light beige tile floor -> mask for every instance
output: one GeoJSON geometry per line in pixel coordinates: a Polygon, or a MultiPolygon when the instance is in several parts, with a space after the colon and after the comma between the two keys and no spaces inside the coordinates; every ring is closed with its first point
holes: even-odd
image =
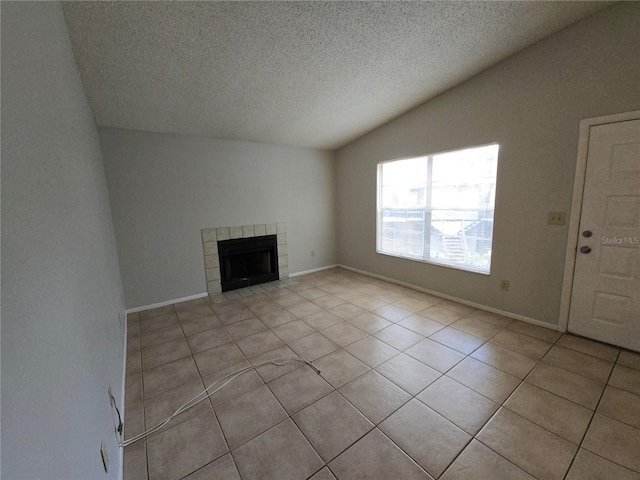
{"type": "Polygon", "coordinates": [[[126,390],[125,438],[152,427],[209,384],[239,369],[273,358],[301,355],[307,357],[322,371],[320,376],[300,362],[260,366],[234,380],[211,398],[179,416],[161,430],[125,449],[125,480],[194,479],[290,480],[411,479],[640,479],[640,355],[579,337],[566,335],[342,269],[332,269],[256,288],[172,305],[129,315],[126,390]]]}

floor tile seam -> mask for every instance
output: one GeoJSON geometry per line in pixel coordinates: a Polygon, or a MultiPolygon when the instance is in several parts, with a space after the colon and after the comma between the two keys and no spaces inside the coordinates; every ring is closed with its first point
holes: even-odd
{"type": "MultiPolygon", "coordinates": [[[[196,355],[221,346],[226,345],[230,343],[235,343],[235,342],[232,337],[229,338],[231,339],[220,344],[205,348],[201,350],[194,351],[192,346],[191,345],[187,339],[188,346],[192,356],[196,355]]],[[[201,332],[199,333],[203,333],[205,332],[201,332]]],[[[195,362],[195,357],[194,360],[195,362]]]]}
{"type": "MultiPolygon", "coordinates": [[[[285,413],[286,417],[270,426],[270,427],[263,431],[258,433],[235,446],[232,449],[228,442],[227,444],[230,453],[236,450],[247,443],[274,428],[290,419],[292,420],[300,432],[304,434],[295,422],[292,417],[284,406],[276,396],[271,390],[266,383],[259,386],[249,391],[253,391],[263,386],[266,386],[269,392],[273,397],[276,401],[284,413],[285,413]]],[[[222,428],[222,424],[220,424],[220,429],[224,435],[224,429],[222,428]]],[[[234,399],[229,399],[221,404],[227,403],[234,399]]],[[[249,392],[244,392],[247,393],[249,392]]],[[[238,397],[233,397],[236,398],[238,397]]],[[[226,440],[226,435],[225,438],[226,440]]]]}
{"type": "MultiPolygon", "coordinates": [[[[486,443],[481,440],[477,436],[482,429],[474,436],[474,440],[480,443],[485,447],[519,470],[525,473],[535,479],[538,478],[530,472],[523,468],[518,465],[509,459],[486,443]]],[[[563,477],[566,476],[566,472],[563,477]]],[[[490,420],[494,417],[492,416],[490,420]]],[[[567,472],[570,470],[568,468],[567,472]]]]}
{"type": "MultiPolygon", "coordinates": [[[[366,419],[373,425],[373,428],[378,428],[379,424],[391,415],[408,403],[411,399],[407,400],[403,405],[394,410],[391,414],[387,415],[384,419],[376,423],[372,420],[354,404],[338,389],[341,388],[355,380],[365,374],[363,374],[348,382],[337,389],[335,391],[346,401],[362,415],[366,419]]],[[[367,373],[372,370],[368,370],[370,371],[364,373],[367,373]]]]}
{"type": "MultiPolygon", "coordinates": [[[[196,379],[192,379],[190,380],[185,380],[181,383],[169,389],[154,393],[150,398],[156,397],[176,388],[180,387],[191,381],[196,379]]],[[[145,371],[141,371],[140,373],[142,376],[142,388],[143,396],[145,396],[144,379],[145,374],[154,369],[150,369],[145,371]]],[[[189,357],[191,357],[194,364],[199,373],[198,366],[192,353],[191,355],[183,357],[172,361],[177,361],[189,357]]],[[[172,362],[167,363],[159,366],[159,367],[165,365],[172,362]]],[[[201,377],[200,373],[198,377],[201,377]]],[[[158,367],[153,367],[156,368],[158,367]]]]}
{"type": "Polygon", "coordinates": [[[556,340],[552,346],[545,355],[546,357],[552,349],[556,346],[562,349],[567,350],[573,353],[586,356],[599,362],[604,362],[608,364],[616,365],[617,359],[619,356],[619,352],[616,356],[616,360],[611,361],[611,360],[602,359],[602,358],[591,355],[587,353],[572,349],[563,345],[558,344],[556,340]]]}
{"type": "Polygon", "coordinates": [[[456,351],[458,353],[460,353],[465,356],[453,365],[445,370],[444,372],[439,370],[436,368],[431,366],[407,352],[406,350],[408,350],[413,347],[409,347],[409,349],[407,349],[403,352],[400,352],[407,355],[413,359],[430,368],[442,375],[445,375],[456,366],[469,356],[456,351]]]}
{"type": "MultiPolygon", "coordinates": [[[[567,439],[529,419],[512,410],[505,405],[524,381],[523,379],[505,400],[502,404],[487,421],[474,437],[477,440],[487,447],[494,451],[490,446],[485,443],[478,437],[486,427],[494,418],[502,408],[504,408],[513,414],[534,425],[540,428],[575,447],[575,451],[574,451],[568,466],[563,475],[563,479],[569,472],[577,455],[580,450],[583,441],[595,414],[595,411],[592,411],[589,423],[585,429],[582,439],[578,445],[567,439]]],[[[526,470],[502,455],[498,452],[495,452],[505,459],[530,475],[536,477],[533,473],[526,470]]]]}
{"type": "Polygon", "coordinates": [[[329,467],[328,464],[324,464],[324,465],[307,477],[306,478],[305,480],[309,480],[313,478],[313,476],[319,473],[322,469],[326,468],[331,472],[335,479],[336,478],[337,478],[333,472],[329,467]]]}
{"type": "MultiPolygon", "coordinates": [[[[158,430],[145,436],[145,440],[153,438],[189,421],[199,417],[201,415],[196,415],[191,417],[180,420],[174,422],[175,418],[177,418],[181,415],[174,418],[164,426],[158,430]]],[[[157,424],[147,429],[150,430],[165,421],[167,419],[163,419],[157,424]]],[[[212,414],[216,415],[213,410],[213,406],[209,402],[209,406],[212,410],[212,414]]],[[[146,417],[145,420],[145,429],[142,433],[146,432],[146,417]]],[[[176,412],[174,411],[172,415],[176,412]]]]}
{"type": "MultiPolygon", "coordinates": [[[[441,323],[431,319],[427,319],[442,325],[442,327],[438,328],[438,329],[427,336],[422,333],[419,332],[410,328],[410,327],[402,325],[400,325],[400,322],[396,324],[408,329],[409,330],[415,333],[419,334],[428,338],[432,335],[442,330],[448,326],[449,325],[443,324],[441,324],[441,323]]],[[[426,318],[428,317],[423,317],[426,318]]]]}
{"type": "MultiPolygon", "coordinates": [[[[564,397],[543,387],[527,381],[528,375],[526,376],[516,388],[513,393],[518,389],[521,385],[526,383],[528,385],[537,388],[562,400],[564,400],[572,404],[592,412],[592,413],[596,411],[596,409],[592,409],[588,407],[570,399],[564,397]]],[[[505,402],[509,399],[512,395],[510,395],[505,402]]],[[[606,388],[602,390],[604,394],[606,388]]]]}
{"type": "MultiPolygon", "coordinates": [[[[226,327],[225,325],[224,327],[226,332],[234,341],[243,339],[252,335],[265,332],[266,331],[271,331],[271,329],[265,325],[258,319],[256,318],[265,328],[265,330],[261,330],[247,334],[243,334],[243,336],[235,338],[233,336],[226,327]]],[[[234,324],[229,324],[232,325],[234,324]]]]}
{"type": "MultiPolygon", "coordinates": [[[[216,327],[208,328],[204,330],[193,333],[189,335],[187,335],[182,324],[182,322],[180,322],[181,327],[186,338],[202,333],[206,331],[212,330],[216,328],[220,328],[221,327],[216,327]]],[[[215,314],[213,314],[220,326],[225,327],[225,325],[219,320],[215,314]]],[[[199,317],[192,319],[188,319],[191,320],[198,320],[202,318],[206,318],[208,316],[204,315],[206,316],[199,317]]]]}
{"type": "Polygon", "coordinates": [[[510,317],[506,317],[504,318],[508,318],[513,321],[504,326],[494,324],[488,321],[484,320],[480,318],[474,317],[474,313],[478,311],[485,311],[486,313],[486,310],[482,310],[477,308],[474,308],[473,310],[463,315],[458,319],[456,321],[462,320],[468,318],[474,319],[476,321],[504,329],[511,325],[515,319],[511,319],[510,317]]]}
{"type": "Polygon", "coordinates": [[[638,371],[640,371],[640,363],[637,368],[633,366],[626,365],[621,363],[618,363],[622,354],[626,352],[627,353],[640,356],[640,351],[635,351],[621,347],[616,347],[620,350],[616,358],[615,363],[617,365],[625,366],[625,367],[638,371]]]}
{"type": "Polygon", "coordinates": [[[559,339],[562,338],[562,333],[555,330],[544,327],[527,322],[521,321],[514,318],[514,322],[510,323],[505,329],[515,333],[521,334],[540,341],[551,344],[552,346],[556,344],[559,339]],[[525,332],[518,331],[513,329],[509,329],[516,321],[520,321],[526,325],[529,325],[535,327],[543,328],[552,332],[555,332],[561,335],[557,339],[553,341],[547,340],[525,332]]]}
{"type": "Polygon", "coordinates": [[[581,446],[578,450],[582,449],[604,460],[620,467],[624,469],[628,470],[637,474],[640,474],[640,469],[637,470],[621,464],[615,461],[602,456],[602,455],[587,448],[581,446]]]}
{"type": "MultiPolygon", "coordinates": [[[[233,461],[239,476],[240,476],[241,480],[245,480],[242,475],[238,466],[238,462],[234,453],[240,448],[255,439],[259,436],[268,432],[272,429],[276,427],[290,419],[293,421],[289,415],[288,417],[278,422],[267,429],[263,431],[241,443],[232,449],[227,445],[228,450],[225,454],[227,453],[231,455],[233,461]]],[[[321,460],[324,462],[318,453],[308,439],[307,440],[311,447],[321,460]]],[[[304,435],[304,434],[294,422],[294,424],[298,430],[304,435]]],[[[225,441],[226,443],[226,436],[225,441]]]]}
{"type": "MultiPolygon", "coordinates": [[[[356,439],[341,450],[330,459],[325,461],[313,444],[311,440],[305,433],[301,427],[292,416],[289,417],[292,421],[296,427],[302,434],[317,454],[324,464],[323,466],[328,466],[328,464],[339,457],[343,453],[358,442],[377,427],[361,412],[354,406],[335,389],[333,391],[321,398],[324,398],[332,393],[336,392],[359,412],[372,426],[364,433],[356,439]]],[[[315,402],[314,402],[306,407],[307,408],[323,399],[319,399],[315,402]]],[[[304,410],[302,409],[294,415],[304,410]]]]}
{"type": "MultiPolygon", "coordinates": [[[[602,401],[603,396],[610,379],[613,373],[613,368],[609,374],[607,381],[605,384],[605,388],[603,388],[593,412],[590,420],[579,444],[578,449],[572,460],[571,464],[569,468],[570,469],[574,462],[578,452],[582,448],[592,453],[597,454],[586,448],[583,445],[588,433],[595,418],[596,414],[599,414],[598,409],[602,401]]],[[[604,458],[608,461],[615,464],[628,469],[628,468],[610,459],[597,455],[604,458]]],[[[620,353],[619,351],[616,360],[619,358],[620,353]]],[[[606,416],[608,418],[612,418],[607,416],[606,416]]],[[[629,470],[636,471],[631,469],[629,470]]]]}
{"type": "MultiPolygon", "coordinates": [[[[377,430],[389,441],[405,455],[421,470],[426,473],[430,477],[435,479],[439,478],[432,475],[423,467],[404,449],[393,440],[393,439],[377,426],[373,426],[375,427],[366,434],[370,434],[373,430],[377,430]]],[[[460,451],[465,449],[468,444],[460,451]]],[[[365,437],[363,436],[361,439],[365,437]]]]}
{"type": "Polygon", "coordinates": [[[454,457],[442,471],[440,475],[432,477],[436,479],[436,480],[442,477],[451,466],[457,459],[469,446],[473,441],[475,437],[471,434],[470,437],[464,446],[454,457]]]}
{"type": "MultiPolygon", "coordinates": [[[[416,394],[415,397],[421,394],[432,385],[441,378],[444,377],[470,390],[497,405],[498,405],[498,409],[503,406],[510,396],[515,392],[522,382],[522,380],[514,389],[505,400],[504,402],[498,402],[492,399],[470,387],[455,379],[449,376],[445,373],[440,375],[440,377],[432,382],[426,387],[416,394]]],[[[423,403],[421,399],[415,398],[423,403]]]]}
{"type": "MultiPolygon", "coordinates": [[[[149,480],[150,465],[148,453],[148,447],[147,443],[146,438],[139,441],[144,442],[144,457],[145,462],[146,476],[144,480],[149,480]]],[[[123,455],[123,464],[124,462],[124,453],[123,455]]],[[[124,478],[124,470],[123,472],[123,476],[124,478]]],[[[127,479],[122,478],[125,480],[127,479]]]]}
{"type": "MultiPolygon", "coordinates": [[[[483,427],[472,437],[518,468],[535,478],[537,478],[533,473],[526,470],[496,451],[478,437],[486,427],[498,414],[503,407],[510,412],[519,417],[548,432],[562,440],[569,442],[576,448],[569,465],[564,473],[563,478],[566,477],[567,473],[569,472],[577,454],[580,449],[580,445],[577,445],[552,432],[532,421],[513,411],[505,406],[506,402],[513,396],[515,392],[524,381],[523,379],[502,404],[486,422],[483,427]]],[[[585,432],[588,430],[588,426],[585,432]]]]}
{"type": "Polygon", "coordinates": [[[209,308],[209,313],[207,313],[199,314],[193,317],[182,319],[178,313],[177,315],[178,320],[180,323],[185,322],[197,319],[211,315],[215,315],[215,312],[211,309],[209,305],[207,305],[208,310],[209,308]]]}
{"type": "Polygon", "coordinates": [[[557,344],[558,341],[566,335],[572,336],[582,340],[597,343],[595,344],[619,350],[616,354],[616,359],[612,361],[603,358],[593,354],[579,350],[569,346],[562,345],[558,345],[558,346],[580,353],[587,355],[594,358],[616,364],[619,358],[622,351],[627,349],[610,344],[572,333],[568,331],[562,332],[562,334],[554,344],[557,344]]]}
{"type": "MultiPolygon", "coordinates": [[[[487,339],[485,339],[474,334],[466,331],[456,326],[454,321],[452,324],[448,325],[449,327],[453,328],[458,331],[475,337],[476,338],[483,341],[483,343],[481,346],[485,344],[494,338],[501,332],[506,328],[502,328],[497,332],[493,335],[487,339]]],[[[434,334],[436,333],[438,332],[434,332],[434,334]]]]}
{"type": "Polygon", "coordinates": [[[633,425],[627,422],[603,413],[596,410],[597,411],[593,411],[601,416],[602,416],[615,421],[623,424],[636,430],[638,430],[639,434],[640,434],[640,427],[635,425],[633,425]]]}
{"type": "MultiPolygon", "coordinates": [[[[142,338],[145,337],[150,337],[150,336],[163,330],[168,330],[166,329],[172,328],[177,325],[173,324],[175,325],[166,325],[163,327],[156,329],[155,328],[153,332],[142,333],[142,329],[140,329],[140,343],[142,346],[142,338]]],[[[182,330],[182,325],[179,320],[176,319],[176,324],[180,327],[180,331],[182,331],[183,336],[184,334],[184,330],[182,330]]],[[[154,344],[152,345],[148,345],[146,346],[151,347],[154,345],[160,345],[158,344],[154,344]]],[[[166,342],[162,342],[160,343],[164,343],[166,342]]]]}
{"type": "MultiPolygon", "coordinates": [[[[399,449],[406,455],[419,467],[428,474],[431,478],[438,479],[442,477],[448,469],[462,453],[468,447],[475,437],[470,435],[466,432],[470,437],[462,448],[453,458],[439,475],[434,475],[429,472],[423,467],[419,464],[417,460],[404,449],[399,445],[389,436],[382,430],[376,426],[377,429],[384,435],[399,449]]],[[[430,409],[439,415],[441,415],[434,411],[436,410],[430,409]]],[[[446,417],[445,420],[450,421],[446,417]]]]}
{"type": "Polygon", "coordinates": [[[305,323],[308,327],[313,329],[315,331],[314,332],[292,340],[286,341],[279,336],[278,335],[274,330],[274,329],[287,324],[285,323],[273,328],[269,328],[269,332],[270,331],[280,339],[285,345],[289,346],[289,344],[313,334],[314,333],[319,333],[319,332],[309,325],[305,323]]]}
{"type": "MultiPolygon", "coordinates": [[[[446,306],[441,305],[449,300],[443,297],[437,297],[439,300],[434,303],[430,304],[421,311],[434,307],[438,307],[442,308],[455,315],[460,315],[455,321],[465,317],[470,314],[477,309],[474,307],[472,311],[462,314],[446,306]]],[[[411,297],[419,299],[421,297],[411,297]]],[[[460,302],[455,302],[458,303],[460,302]]]]}
{"type": "MultiPolygon", "coordinates": [[[[492,365],[481,359],[472,356],[476,351],[483,347],[481,346],[469,355],[468,356],[488,366],[495,368],[495,369],[519,379],[521,382],[524,381],[529,374],[537,365],[539,361],[536,361],[536,364],[525,374],[524,378],[521,378],[509,372],[498,366],[492,365]]],[[[525,357],[531,360],[535,361],[529,357],[525,357]]],[[[517,353],[510,350],[510,352],[517,353]]]]}
{"type": "MultiPolygon", "coordinates": [[[[248,371],[254,371],[258,377],[262,382],[262,384],[257,386],[253,387],[246,391],[229,398],[229,399],[225,400],[217,405],[219,407],[229,402],[238,398],[238,397],[254,391],[255,390],[263,386],[267,385],[259,374],[253,369],[248,371]]],[[[201,377],[202,382],[205,386],[205,391],[209,387],[218,382],[215,382],[209,386],[205,385],[203,378],[201,377]]],[[[216,411],[216,407],[211,400],[211,395],[209,398],[213,410],[216,411]]],[[[242,374],[237,377],[243,376],[242,374]]],[[[249,372],[244,372],[247,373],[249,372]]],[[[219,389],[222,390],[224,389],[219,389]]]]}
{"type": "MultiPolygon", "coordinates": [[[[507,403],[511,397],[513,397],[522,384],[527,383],[543,390],[547,392],[557,396],[560,398],[564,398],[549,391],[541,387],[537,387],[537,386],[530,383],[526,382],[526,380],[533,371],[542,361],[541,358],[536,364],[530,371],[528,375],[523,379],[519,379],[518,378],[519,382],[515,388],[511,392],[503,402],[495,402],[493,399],[494,403],[499,403],[500,406],[488,420],[484,424],[478,431],[474,436],[475,439],[480,434],[493,418],[497,415],[501,408],[505,408],[510,412],[537,426],[559,438],[568,442],[576,446],[576,450],[573,456],[574,459],[578,452],[581,444],[584,438],[595,413],[594,409],[591,414],[591,419],[588,426],[583,434],[583,438],[580,443],[580,444],[576,444],[553,432],[549,430],[543,426],[525,417],[514,411],[510,408],[506,406],[506,402],[507,403]]],[[[571,401],[572,400],[564,399],[589,410],[588,408],[571,401]]],[[[533,476],[530,472],[526,472],[528,473],[533,476]]],[[[476,440],[480,441],[479,439],[476,440]]]]}
{"type": "MultiPolygon", "coordinates": [[[[310,362],[317,367],[316,362],[335,353],[340,350],[343,350],[347,354],[351,356],[367,367],[368,370],[358,375],[344,384],[337,388],[340,388],[350,382],[374,369],[354,355],[349,352],[342,347],[339,347],[338,349],[328,353],[310,362]]],[[[337,390],[322,374],[322,370],[320,370],[320,376],[335,389],[337,390]]]]}
{"type": "MultiPolygon", "coordinates": [[[[640,431],[640,426],[633,425],[629,423],[619,419],[598,411],[597,409],[600,405],[600,403],[598,403],[598,407],[593,411],[598,414],[616,421],[624,424],[635,429],[640,431]]],[[[627,390],[624,390],[613,385],[607,385],[627,393],[630,393],[635,396],[639,398],[640,398],[640,396],[636,393],[631,392],[627,392],[627,390]]],[[[606,386],[602,393],[603,398],[604,397],[604,393],[607,389],[606,390],[606,386]]]]}
{"type": "MultiPolygon", "coordinates": [[[[192,380],[187,380],[167,390],[164,390],[153,395],[148,399],[151,400],[155,397],[161,396],[161,395],[165,394],[170,391],[183,386],[190,382],[195,381],[195,379],[190,379],[192,380]]],[[[188,357],[188,356],[192,357],[193,362],[198,370],[197,364],[194,359],[192,354],[191,354],[165,363],[159,366],[165,365],[174,361],[180,360],[188,357]]],[[[145,396],[144,391],[144,375],[145,371],[142,370],[141,374],[143,374],[142,384],[142,388],[143,396],[145,396]]],[[[198,379],[202,379],[198,371],[198,379]]],[[[146,371],[147,373],[149,370],[146,371]]]]}
{"type": "MultiPolygon", "coordinates": [[[[210,405],[217,422],[219,428],[224,440],[227,449],[227,453],[231,451],[229,440],[228,440],[221,423],[218,413],[213,405],[211,401],[211,395],[207,395],[208,401],[210,405]]],[[[205,387],[204,391],[207,391],[210,386],[207,386],[204,381],[204,376],[200,368],[194,358],[193,359],[201,381],[205,387]]],[[[252,365],[250,361],[234,341],[233,342],[236,347],[247,362],[252,365]]],[[[228,376],[233,376],[236,372],[232,372],[226,376],[219,379],[210,385],[212,386],[214,385],[228,376]]],[[[254,367],[251,371],[257,371],[254,367]]]]}
{"type": "MultiPolygon", "coordinates": [[[[146,424],[146,410],[145,399],[144,378],[143,373],[141,370],[140,375],[142,403],[142,420],[143,430],[145,433],[147,429],[146,424]]],[[[150,465],[148,452],[148,448],[147,437],[140,439],[139,441],[144,443],[144,452],[146,471],[146,476],[148,480],[150,476],[150,465]]],[[[125,439],[123,434],[122,441],[126,440],[125,439]]],[[[124,462],[124,451],[123,453],[123,464],[124,462]]],[[[125,415],[126,413],[126,404],[125,406],[125,415]]],[[[125,432],[126,430],[126,424],[125,426],[125,432]]]]}
{"type": "MultiPolygon", "coordinates": [[[[150,317],[145,317],[144,319],[139,316],[139,320],[145,320],[165,315],[170,315],[166,313],[162,314],[154,315],[150,317]]],[[[175,304],[171,304],[164,307],[171,306],[175,315],[177,316],[177,312],[175,309],[175,304]]],[[[139,312],[136,313],[142,313],[143,311],[139,312]]],[[[163,307],[157,307],[160,308],[165,308],[163,307]]]]}
{"type": "Polygon", "coordinates": [[[494,341],[495,337],[494,337],[489,341],[485,343],[490,343],[490,342],[494,345],[501,347],[510,351],[524,356],[538,363],[542,360],[547,353],[551,347],[550,346],[540,358],[536,358],[521,351],[516,350],[513,346],[500,343],[494,341]]]}
{"type": "Polygon", "coordinates": [[[157,319],[163,318],[167,324],[159,329],[170,327],[174,323],[181,323],[177,315],[167,314],[162,316],[154,317],[150,318],[139,321],[139,328],[140,334],[147,333],[152,333],[153,331],[158,329],[157,325],[158,321],[157,319]],[[152,332],[143,332],[143,330],[149,330],[152,332]],[[166,318],[171,317],[171,321],[166,318]]]}
{"type": "Polygon", "coordinates": [[[362,360],[360,359],[355,355],[345,350],[345,352],[352,356],[364,364],[370,369],[368,370],[373,370],[384,363],[398,356],[405,352],[399,351],[390,357],[372,367],[368,364],[362,360]]]}
{"type": "Polygon", "coordinates": [[[546,354],[540,361],[548,365],[550,365],[581,376],[595,381],[602,384],[607,385],[610,375],[613,372],[615,364],[614,363],[612,367],[607,375],[607,380],[605,381],[574,371],[564,367],[564,366],[552,363],[544,358],[546,358],[546,354]]]}
{"type": "MultiPolygon", "coordinates": [[[[181,360],[186,357],[193,356],[194,352],[192,351],[190,346],[187,344],[188,353],[179,357],[174,358],[170,360],[165,360],[152,367],[145,368],[144,363],[144,356],[141,351],[140,358],[141,372],[147,372],[155,368],[160,367],[169,363],[174,362],[177,360],[181,360]]],[[[166,342],[169,343],[171,342],[166,342]]],[[[194,361],[195,363],[195,358],[194,361]]]]}
{"type": "MultiPolygon", "coordinates": [[[[539,364],[541,360],[539,361],[538,362],[536,365],[537,367],[537,364],[539,364]]],[[[523,381],[522,381],[518,384],[520,385],[523,381]]],[[[467,356],[470,356],[470,354],[467,354],[467,356]]],[[[370,333],[369,336],[372,336],[370,333]]],[[[414,399],[416,396],[413,396],[414,399]]],[[[334,391],[338,391],[336,390],[334,389],[334,391]]],[[[518,332],[517,332],[515,333],[520,333],[518,332]]],[[[596,357],[594,358],[599,358],[597,357],[596,357]]],[[[574,372],[573,372],[571,373],[576,373],[574,372]]],[[[561,368],[560,366],[559,368],[561,368]]],[[[587,378],[589,378],[588,376],[587,378]]],[[[446,326],[446,325],[445,324],[445,326],[446,326]]],[[[357,328],[357,327],[356,326],[356,328],[357,328]]],[[[454,326],[454,328],[455,328],[455,327],[454,326]]],[[[505,326],[505,328],[506,328],[506,327],[505,326]]],[[[504,331],[504,328],[503,329],[504,331]]],[[[366,333],[366,332],[365,331],[365,333],[366,333]]],[[[468,332],[467,331],[467,333],[468,333],[468,332]]],[[[497,335],[497,334],[496,333],[496,335],[497,335]]],[[[535,338],[535,337],[534,336],[534,338],[535,338]]],[[[561,337],[560,336],[560,338],[561,338],[561,337]]],[[[488,341],[488,340],[487,339],[487,341],[488,341]]],[[[485,341],[485,343],[486,343],[486,342],[485,341]]],[[[394,348],[395,348],[395,347],[394,346],[394,348]]],[[[472,351],[472,353],[473,353],[473,352],[472,351]]],[[[422,362],[421,361],[421,363],[422,363],[422,362]]],[[[453,368],[453,367],[452,366],[452,368],[453,368]]],[[[494,368],[495,368],[495,367],[494,366],[494,368]]],[[[535,367],[534,366],[534,368],[535,368],[535,367]]],[[[366,372],[365,371],[365,373],[366,373],[366,372]]],[[[395,385],[395,384],[394,383],[394,385],[395,385]]],[[[332,388],[333,388],[333,387],[332,386],[332,388]]],[[[407,391],[407,393],[408,393],[408,392],[407,391]]],[[[361,413],[362,413],[362,412],[361,411],[361,413]]],[[[437,413],[437,412],[436,411],[436,413],[437,413]]],[[[255,437],[254,436],[254,438],[255,438],[255,437]]],[[[475,437],[474,436],[474,438],[475,438],[475,437]]],[[[463,448],[463,450],[464,450],[464,449],[463,448]]]]}
{"type": "MultiPolygon", "coordinates": [[[[477,350],[486,344],[488,341],[483,341],[483,343],[477,347],[475,347],[472,351],[468,353],[457,350],[455,348],[445,344],[440,341],[431,337],[435,335],[441,331],[442,329],[437,332],[435,332],[427,338],[457,352],[462,354],[466,356],[469,356],[477,350]]],[[[480,339],[478,340],[482,340],[478,337],[473,337],[480,339]]],[[[444,328],[446,328],[450,326],[449,324],[448,326],[444,328]]],[[[465,333],[467,332],[463,332],[461,333],[465,333]]]]}
{"type": "MultiPolygon", "coordinates": [[[[301,408],[293,413],[289,413],[275,393],[268,384],[281,377],[277,377],[277,378],[265,384],[273,395],[278,401],[284,409],[285,411],[291,418],[308,407],[314,404],[323,399],[327,396],[338,391],[330,384],[323,378],[323,379],[331,388],[333,390],[323,394],[318,398],[311,403],[301,408]]],[[[291,373],[290,371],[286,373],[291,373]]]]}
{"type": "MultiPolygon", "coordinates": [[[[526,417],[520,413],[507,406],[505,400],[505,403],[501,405],[501,408],[504,408],[510,412],[522,418],[539,427],[548,432],[565,441],[570,443],[577,448],[580,448],[580,444],[582,441],[582,439],[586,433],[588,427],[586,428],[581,437],[581,441],[577,443],[564,437],[542,425],[531,419],[526,417]]],[[[591,411],[591,416],[592,418],[595,412],[591,411]]]]}
{"type": "MultiPolygon", "coordinates": [[[[378,331],[377,331],[367,335],[371,336],[391,347],[403,353],[408,349],[421,342],[428,337],[412,331],[398,324],[394,324],[406,329],[410,332],[418,335],[422,337],[419,341],[403,349],[401,349],[391,344],[383,339],[376,337],[375,334],[378,333],[387,328],[389,328],[393,325],[386,327],[378,331]]],[[[363,332],[366,333],[368,332],[363,332]]]]}
{"type": "MultiPolygon", "coordinates": [[[[526,376],[522,379],[516,388],[503,403],[503,406],[520,386],[524,383],[528,384],[541,389],[547,392],[581,407],[585,408],[595,413],[597,406],[593,409],[567,398],[557,394],[547,389],[537,385],[531,382],[527,381],[533,372],[543,361],[544,357],[543,357],[536,362],[536,363],[529,371],[526,376]]],[[[544,363],[566,371],[570,373],[576,373],[556,366],[544,361],[544,363]]],[[[602,391],[601,396],[606,388],[606,384],[602,391]]],[[[582,377],[590,379],[589,377],[582,377]]]]}
{"type": "MultiPolygon", "coordinates": [[[[418,394],[419,395],[432,385],[436,380],[426,387],[404,404],[393,412],[394,413],[405,405],[411,400],[415,399],[416,400],[452,424],[465,433],[473,438],[477,435],[482,428],[488,423],[489,419],[493,417],[493,414],[483,423],[476,433],[471,433],[466,430],[455,422],[436,410],[436,409],[425,403],[425,402],[418,398],[418,394]]],[[[491,401],[499,406],[494,413],[498,411],[502,405],[498,404],[492,400],[491,401]]],[[[473,392],[478,393],[474,389],[473,392]]],[[[464,386],[468,389],[469,387],[464,386]]],[[[388,418],[386,416],[385,420],[388,418]]]]}
{"type": "Polygon", "coordinates": [[[612,371],[613,373],[613,368],[610,370],[608,378],[606,382],[604,382],[599,380],[571,370],[559,365],[553,364],[547,361],[545,361],[543,356],[536,366],[541,363],[557,368],[569,373],[574,374],[579,376],[606,386],[610,378],[612,371]]]}

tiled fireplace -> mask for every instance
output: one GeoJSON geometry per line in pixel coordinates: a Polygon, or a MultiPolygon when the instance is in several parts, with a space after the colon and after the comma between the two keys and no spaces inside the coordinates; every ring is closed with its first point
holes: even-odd
{"type": "Polygon", "coordinates": [[[258,224],[250,225],[209,228],[201,230],[203,246],[206,279],[207,283],[207,290],[210,295],[222,292],[221,281],[221,276],[218,246],[218,241],[244,238],[263,237],[269,235],[277,235],[278,265],[280,279],[285,279],[289,277],[288,256],[286,224],[282,222],[280,223],[258,224]]]}

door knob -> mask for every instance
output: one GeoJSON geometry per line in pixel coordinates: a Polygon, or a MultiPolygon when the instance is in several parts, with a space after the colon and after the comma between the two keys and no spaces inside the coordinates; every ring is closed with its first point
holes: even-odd
{"type": "Polygon", "coordinates": [[[583,246],[580,248],[580,252],[584,254],[587,254],[591,252],[591,248],[588,246],[583,246]]]}

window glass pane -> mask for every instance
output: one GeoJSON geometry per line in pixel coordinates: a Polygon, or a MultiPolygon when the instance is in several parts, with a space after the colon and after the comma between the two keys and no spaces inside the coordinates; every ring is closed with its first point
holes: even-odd
{"type": "Polygon", "coordinates": [[[381,206],[394,208],[407,207],[425,206],[425,193],[427,182],[426,158],[416,158],[414,159],[403,160],[382,164],[382,201],[381,206]]]}
{"type": "Polygon", "coordinates": [[[450,266],[488,274],[490,268],[498,152],[499,145],[495,144],[410,159],[383,163],[379,165],[378,231],[378,252],[450,266]]]}

